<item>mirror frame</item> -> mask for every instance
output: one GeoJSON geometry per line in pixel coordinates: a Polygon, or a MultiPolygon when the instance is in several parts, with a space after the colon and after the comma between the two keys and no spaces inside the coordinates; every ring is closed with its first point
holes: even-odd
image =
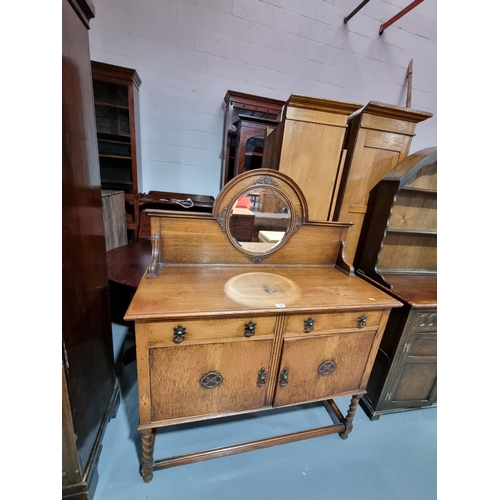
{"type": "Polygon", "coordinates": [[[222,230],[227,236],[229,241],[234,247],[256,263],[260,262],[283,247],[295,234],[299,230],[303,223],[308,222],[307,206],[304,195],[296,183],[288,177],[275,170],[260,168],[238,175],[225,185],[215,200],[213,214],[222,230]],[[273,247],[265,252],[252,252],[240,246],[231,235],[229,221],[232,212],[232,208],[239,198],[250,191],[260,188],[267,188],[281,196],[288,205],[290,212],[290,224],[282,240],[273,247]]]}

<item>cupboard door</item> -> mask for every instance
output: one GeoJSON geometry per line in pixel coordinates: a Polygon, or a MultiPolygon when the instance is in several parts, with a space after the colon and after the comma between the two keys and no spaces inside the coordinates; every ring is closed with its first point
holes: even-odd
{"type": "Polygon", "coordinates": [[[284,344],[273,406],[282,406],[309,401],[324,399],[342,393],[363,389],[361,382],[371,349],[376,330],[368,330],[355,333],[340,333],[326,336],[291,338],[285,339],[284,344]]]}
{"type": "Polygon", "coordinates": [[[392,387],[385,397],[385,408],[390,409],[432,406],[437,400],[437,336],[435,332],[429,333],[421,332],[410,334],[407,339],[391,385],[392,387]]]}
{"type": "Polygon", "coordinates": [[[262,340],[256,339],[249,341],[239,341],[168,347],[150,347],[151,411],[152,421],[158,421],[215,414],[237,412],[264,407],[267,379],[263,384],[261,368],[268,372],[272,340],[262,340]]]}

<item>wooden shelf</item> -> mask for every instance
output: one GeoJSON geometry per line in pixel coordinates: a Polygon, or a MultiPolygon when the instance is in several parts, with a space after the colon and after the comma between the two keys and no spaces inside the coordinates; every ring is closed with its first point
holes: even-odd
{"type": "Polygon", "coordinates": [[[404,187],[400,190],[404,191],[408,191],[419,192],[423,193],[436,194],[437,196],[437,191],[435,190],[418,188],[408,187],[404,187]]]}
{"type": "Polygon", "coordinates": [[[129,106],[116,104],[112,104],[100,101],[96,101],[94,102],[96,106],[98,105],[111,107],[114,108],[124,109],[128,110],[130,109],[129,106]]]}
{"type": "Polygon", "coordinates": [[[411,275],[411,276],[415,275],[436,276],[437,274],[437,270],[415,269],[408,269],[402,268],[404,269],[381,268],[377,268],[377,273],[385,276],[392,275],[411,275]]]}
{"type": "Polygon", "coordinates": [[[106,158],[110,158],[121,159],[130,160],[133,158],[130,156],[110,155],[104,154],[99,154],[99,157],[106,158]]]}
{"type": "MultiPolygon", "coordinates": [[[[117,133],[113,132],[109,132],[97,130],[97,133],[100,134],[113,135],[113,136],[131,138],[131,135],[129,134],[117,133]]],[[[97,140],[102,140],[100,139],[99,139],[97,140]]]]}
{"type": "Polygon", "coordinates": [[[437,235],[437,230],[420,229],[406,228],[389,228],[388,227],[387,232],[402,233],[408,234],[423,235],[437,235]]]}
{"type": "Polygon", "coordinates": [[[130,142],[118,141],[119,140],[108,139],[98,138],[98,142],[103,142],[117,144],[122,145],[126,145],[130,146],[131,144],[130,142]]]}
{"type": "MultiPolygon", "coordinates": [[[[131,135],[130,134],[126,134],[113,132],[108,132],[97,130],[98,140],[98,141],[107,140],[113,140],[116,138],[124,138],[131,139],[131,135]],[[114,138],[112,139],[108,139],[107,135],[108,136],[114,138]]],[[[122,144],[131,144],[131,141],[123,141],[120,139],[116,139],[116,141],[122,144]]]]}
{"type": "Polygon", "coordinates": [[[133,185],[133,182],[129,181],[116,180],[102,179],[101,178],[101,183],[104,184],[114,184],[129,185],[133,185]]]}

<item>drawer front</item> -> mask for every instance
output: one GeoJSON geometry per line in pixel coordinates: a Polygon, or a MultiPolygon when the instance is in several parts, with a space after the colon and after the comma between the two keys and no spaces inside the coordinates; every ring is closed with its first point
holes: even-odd
{"type": "Polygon", "coordinates": [[[241,216],[235,215],[233,214],[230,219],[230,227],[252,227],[254,223],[254,217],[252,216],[241,216]]]}
{"type": "Polygon", "coordinates": [[[423,331],[421,332],[430,331],[437,331],[437,310],[430,310],[428,311],[415,313],[415,317],[413,321],[412,327],[412,331],[423,331]]]}
{"type": "Polygon", "coordinates": [[[217,319],[189,320],[148,322],[148,335],[149,343],[166,343],[179,344],[212,339],[235,338],[245,338],[249,339],[256,338],[267,335],[273,335],[275,326],[276,319],[274,316],[262,317],[250,317],[246,317],[217,319]]]}
{"type": "Polygon", "coordinates": [[[408,356],[413,357],[437,357],[437,335],[430,333],[417,333],[410,335],[407,350],[408,356]]]}
{"type": "Polygon", "coordinates": [[[378,327],[383,311],[374,311],[370,310],[365,312],[361,311],[340,313],[329,313],[331,314],[321,313],[317,314],[313,313],[310,314],[306,313],[288,316],[286,320],[285,333],[300,334],[315,332],[313,333],[319,333],[339,329],[356,328],[361,329],[369,327],[378,327]]]}
{"type": "Polygon", "coordinates": [[[327,398],[350,391],[364,390],[362,382],[376,332],[372,329],[354,333],[348,332],[311,337],[292,338],[286,339],[284,343],[277,384],[273,406],[282,406],[327,398]]]}
{"type": "Polygon", "coordinates": [[[251,228],[243,228],[239,227],[237,228],[231,228],[231,235],[239,241],[251,241],[253,233],[253,229],[251,228]]]}

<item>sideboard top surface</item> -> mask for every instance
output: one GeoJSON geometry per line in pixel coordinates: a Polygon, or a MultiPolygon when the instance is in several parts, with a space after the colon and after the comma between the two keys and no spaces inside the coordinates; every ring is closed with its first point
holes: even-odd
{"type": "Polygon", "coordinates": [[[316,311],[342,309],[382,309],[402,306],[400,302],[358,277],[348,276],[333,268],[319,267],[310,267],[300,268],[289,266],[264,267],[250,266],[213,266],[199,265],[183,266],[162,266],[157,279],[148,279],[144,277],[125,316],[125,320],[139,320],[145,318],[163,318],[212,316],[223,315],[236,315],[248,313],[261,314],[285,312],[316,311]]]}
{"type": "Polygon", "coordinates": [[[293,180],[281,172],[265,169],[245,172],[231,180],[223,189],[215,201],[212,214],[193,214],[163,213],[151,217],[152,244],[152,260],[139,285],[125,316],[125,320],[145,320],[251,315],[275,315],[279,313],[320,312],[380,310],[403,306],[395,298],[355,275],[352,266],[344,259],[345,247],[344,242],[349,223],[309,221],[307,205],[303,193],[293,180]],[[282,227],[278,241],[269,249],[269,243],[242,239],[233,233],[235,227],[255,223],[254,218],[260,220],[259,233],[274,229],[266,225],[278,215],[287,221],[287,227],[282,227]],[[252,220],[243,219],[236,206],[249,194],[258,194],[263,206],[254,207],[252,220]]]}

